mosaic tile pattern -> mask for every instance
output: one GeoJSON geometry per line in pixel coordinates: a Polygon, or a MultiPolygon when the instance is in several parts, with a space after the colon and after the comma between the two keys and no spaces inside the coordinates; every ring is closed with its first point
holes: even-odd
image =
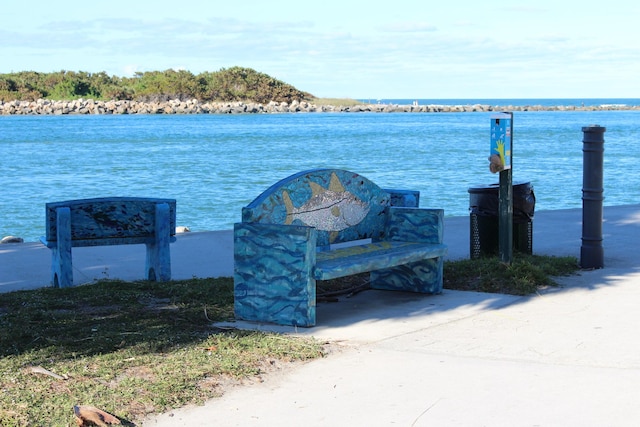
{"type": "Polygon", "coordinates": [[[417,292],[438,293],[442,291],[442,258],[446,253],[446,246],[442,244],[443,211],[436,209],[418,209],[419,192],[405,190],[385,190],[358,174],[338,169],[319,169],[295,174],[274,184],[242,210],[242,222],[234,226],[234,258],[235,314],[238,319],[307,327],[315,325],[316,309],[315,304],[316,280],[324,280],[372,271],[372,286],[381,289],[406,290],[417,292]],[[360,241],[354,246],[336,248],[331,245],[360,241]]]}

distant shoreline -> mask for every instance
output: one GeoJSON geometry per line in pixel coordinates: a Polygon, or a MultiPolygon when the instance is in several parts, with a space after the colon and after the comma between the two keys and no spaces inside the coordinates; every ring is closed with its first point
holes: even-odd
{"type": "Polygon", "coordinates": [[[0,115],[82,115],[91,114],[100,115],[123,114],[255,114],[333,112],[343,113],[347,112],[402,113],[439,113],[513,111],[597,111],[640,110],[640,105],[610,104],[581,106],[567,105],[548,106],[544,105],[506,105],[472,104],[458,105],[420,104],[416,102],[407,105],[393,104],[371,104],[365,103],[347,106],[337,105],[318,105],[307,101],[279,102],[272,102],[265,104],[249,102],[201,102],[195,99],[186,101],[174,100],[159,102],[117,101],[97,101],[90,99],[81,99],[69,101],[55,101],[39,99],[35,101],[0,101],[0,115]]]}

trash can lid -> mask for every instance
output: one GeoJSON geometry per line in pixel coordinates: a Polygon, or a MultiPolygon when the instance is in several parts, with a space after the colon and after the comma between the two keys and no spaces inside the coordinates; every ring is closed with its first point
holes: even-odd
{"type": "MultiPolygon", "coordinates": [[[[482,184],[467,188],[469,193],[480,193],[497,191],[501,185],[498,183],[494,183],[490,184],[482,184]]],[[[517,181],[512,183],[512,187],[524,186],[531,187],[530,181],[517,181]]]]}

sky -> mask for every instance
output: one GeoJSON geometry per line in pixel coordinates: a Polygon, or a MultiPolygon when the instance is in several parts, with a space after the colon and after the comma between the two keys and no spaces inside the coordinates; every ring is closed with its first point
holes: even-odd
{"type": "Polygon", "coordinates": [[[517,98],[640,98],[640,2],[621,0],[594,2],[567,0],[472,1],[412,0],[379,1],[371,0],[258,0],[221,1],[217,0],[154,0],[64,1],[35,0],[4,2],[0,11],[0,74],[23,71],[52,72],[61,70],[95,72],[105,71],[110,75],[130,77],[136,72],[186,69],[194,74],[238,66],[252,68],[322,98],[386,99],[517,98]]]}

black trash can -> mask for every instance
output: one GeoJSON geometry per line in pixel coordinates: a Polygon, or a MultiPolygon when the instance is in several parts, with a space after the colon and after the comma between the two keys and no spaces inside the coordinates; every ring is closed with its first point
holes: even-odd
{"type": "MultiPolygon", "coordinates": [[[[497,255],[499,250],[499,183],[490,185],[473,187],[468,189],[469,194],[470,224],[470,257],[474,259],[484,256],[497,255]]],[[[535,208],[535,196],[531,182],[519,182],[513,184],[513,249],[528,254],[532,254],[533,219],[535,208]]]]}

